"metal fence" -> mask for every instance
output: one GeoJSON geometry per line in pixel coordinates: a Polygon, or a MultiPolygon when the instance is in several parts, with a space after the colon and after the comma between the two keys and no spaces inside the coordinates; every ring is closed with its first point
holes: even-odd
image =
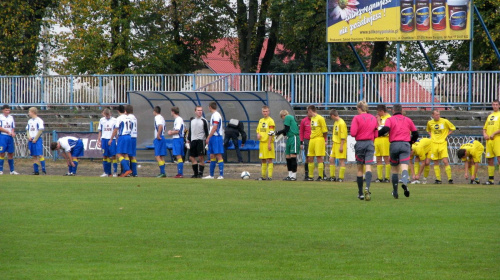
{"type": "MultiPolygon", "coordinates": [[[[28,146],[28,137],[26,132],[20,132],[16,134],[14,139],[15,147],[14,158],[29,158],[30,154],[28,146]]],[[[50,148],[50,144],[53,138],[53,132],[44,132],[41,136],[43,140],[43,154],[46,159],[54,157],[50,148]]]]}
{"type": "Polygon", "coordinates": [[[168,75],[86,75],[64,76],[0,76],[0,103],[7,103],[13,105],[100,105],[128,103],[127,91],[272,91],[282,94],[292,105],[319,104],[326,106],[353,105],[363,98],[371,104],[399,103],[418,106],[476,106],[490,103],[500,96],[500,71],[489,72],[421,72],[339,73],[303,73],[281,74],[277,73],[261,74],[190,74],[168,75]]]}

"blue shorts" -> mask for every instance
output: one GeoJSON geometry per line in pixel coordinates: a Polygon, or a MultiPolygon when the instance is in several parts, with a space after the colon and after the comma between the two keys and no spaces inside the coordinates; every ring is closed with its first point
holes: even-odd
{"type": "Polygon", "coordinates": [[[131,137],[131,149],[129,155],[130,156],[135,157],[137,153],[136,151],[137,149],[136,150],[137,144],[137,138],[131,137]]]}
{"type": "Polygon", "coordinates": [[[5,153],[14,153],[15,150],[14,141],[13,137],[9,135],[6,135],[0,134],[0,154],[5,153]]]}
{"type": "Polygon", "coordinates": [[[109,139],[101,139],[101,147],[102,153],[104,157],[112,157],[116,155],[116,140],[114,139],[112,140],[112,144],[110,145],[108,145],[109,141],[109,139]]]}
{"type": "Polygon", "coordinates": [[[119,136],[117,143],[117,148],[116,153],[119,154],[126,154],[128,155],[131,150],[131,136],[129,135],[121,135],[123,136],[119,136]]]}
{"type": "Polygon", "coordinates": [[[28,147],[30,151],[30,155],[33,156],[43,156],[43,141],[40,137],[36,143],[30,142],[28,142],[28,147]]]}
{"type": "Polygon", "coordinates": [[[173,138],[173,146],[172,153],[174,156],[178,156],[179,155],[184,156],[184,139],[182,138],[173,138]]]}
{"type": "Polygon", "coordinates": [[[84,148],[83,143],[81,139],[79,139],[76,144],[71,150],[71,156],[74,158],[79,158],[84,156],[84,148]]]}
{"type": "Polygon", "coordinates": [[[223,154],[224,152],[223,140],[222,136],[212,136],[209,141],[208,146],[208,152],[211,154],[223,154]]]}
{"type": "Polygon", "coordinates": [[[160,140],[156,138],[154,139],[153,144],[154,144],[155,156],[165,156],[166,154],[166,142],[164,138],[162,136],[162,139],[160,140]]]}

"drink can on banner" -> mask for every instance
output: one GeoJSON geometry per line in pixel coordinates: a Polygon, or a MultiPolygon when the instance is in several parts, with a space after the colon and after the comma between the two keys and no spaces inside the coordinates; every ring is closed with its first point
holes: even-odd
{"type": "Polygon", "coordinates": [[[415,27],[415,21],[414,4],[414,0],[401,0],[400,3],[400,17],[401,31],[404,32],[410,32],[414,31],[415,27]]]}
{"type": "Polygon", "coordinates": [[[468,9],[468,0],[448,0],[448,7],[449,15],[450,29],[453,30],[463,30],[465,29],[467,25],[468,9]]]}
{"type": "Polygon", "coordinates": [[[443,30],[446,28],[446,13],[445,0],[432,0],[431,5],[432,30],[438,30],[436,31],[443,30]]]}
{"type": "Polygon", "coordinates": [[[430,25],[430,17],[429,0],[416,0],[415,14],[416,28],[418,30],[424,31],[429,29],[430,25]]]}

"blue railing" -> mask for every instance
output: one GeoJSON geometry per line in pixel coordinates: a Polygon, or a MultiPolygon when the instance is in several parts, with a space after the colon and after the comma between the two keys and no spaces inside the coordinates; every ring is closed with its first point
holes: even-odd
{"type": "Polygon", "coordinates": [[[490,103],[500,96],[500,71],[465,71],[461,72],[381,72],[359,73],[305,73],[229,74],[190,74],[168,75],[81,75],[59,76],[0,76],[0,103],[7,103],[13,105],[106,105],[127,103],[127,91],[273,91],[279,93],[293,105],[318,104],[328,106],[352,106],[362,99],[371,104],[388,104],[399,103],[411,106],[428,106],[432,107],[449,106],[462,106],[471,107],[490,103]]]}

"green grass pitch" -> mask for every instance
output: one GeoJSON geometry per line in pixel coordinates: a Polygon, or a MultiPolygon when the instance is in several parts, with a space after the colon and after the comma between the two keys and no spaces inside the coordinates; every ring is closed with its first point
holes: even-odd
{"type": "Polygon", "coordinates": [[[500,186],[467,185],[410,185],[411,197],[392,198],[390,184],[372,184],[372,202],[358,201],[356,183],[300,182],[237,180],[217,180],[32,176],[1,176],[0,181],[0,279],[383,279],[500,279],[500,186]]]}

